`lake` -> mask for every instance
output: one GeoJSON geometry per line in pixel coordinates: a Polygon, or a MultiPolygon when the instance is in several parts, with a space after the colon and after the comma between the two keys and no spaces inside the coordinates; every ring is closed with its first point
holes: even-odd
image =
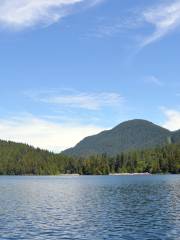
{"type": "Polygon", "coordinates": [[[98,176],[62,177],[0,177],[0,239],[15,239],[52,240],[56,239],[83,240],[117,240],[121,239],[126,240],[141,240],[180,239],[180,175],[165,175],[157,176],[98,176]]]}

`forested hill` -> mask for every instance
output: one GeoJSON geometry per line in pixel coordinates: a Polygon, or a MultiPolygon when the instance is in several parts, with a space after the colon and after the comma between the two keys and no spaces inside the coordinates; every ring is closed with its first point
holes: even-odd
{"type": "Polygon", "coordinates": [[[63,152],[66,156],[80,156],[85,157],[96,154],[101,154],[105,153],[111,156],[113,156],[121,152],[132,150],[152,148],[152,147],[161,146],[172,143],[180,143],[180,131],[172,132],[148,121],[142,120],[133,120],[122,123],[111,130],[105,131],[93,136],[88,137],[83,140],[74,147],[63,152]]]}
{"type": "Polygon", "coordinates": [[[31,147],[27,145],[10,142],[0,141],[0,175],[55,175],[67,173],[92,174],[100,174],[102,175],[112,173],[140,172],[161,173],[180,173],[180,144],[168,144],[162,147],[158,147],[150,149],[134,151],[130,151],[118,154],[115,156],[111,157],[105,154],[92,156],[84,158],[74,158],[52,153],[31,147]]]}
{"type": "Polygon", "coordinates": [[[20,175],[27,174],[40,175],[57,174],[64,170],[64,162],[66,158],[43,150],[37,149],[25,144],[16,143],[8,141],[0,141],[0,175],[6,175],[4,174],[11,175],[20,175]]]}

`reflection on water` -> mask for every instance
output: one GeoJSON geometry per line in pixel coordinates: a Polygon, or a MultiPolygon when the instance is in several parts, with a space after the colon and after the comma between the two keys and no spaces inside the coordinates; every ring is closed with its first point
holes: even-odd
{"type": "Polygon", "coordinates": [[[33,239],[38,240],[43,239],[58,239],[99,240],[104,239],[111,240],[125,239],[129,240],[134,239],[142,240],[150,239],[154,240],[159,239],[167,239],[171,240],[180,238],[180,176],[166,175],[168,176],[118,176],[80,177],[0,177],[0,240],[9,239],[33,239]]]}

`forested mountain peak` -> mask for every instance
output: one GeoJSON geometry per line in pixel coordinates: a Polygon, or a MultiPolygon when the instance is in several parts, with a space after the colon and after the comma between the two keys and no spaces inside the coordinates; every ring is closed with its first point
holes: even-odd
{"type": "Polygon", "coordinates": [[[151,122],[147,120],[139,119],[132,119],[134,120],[130,120],[123,122],[116,126],[112,129],[109,131],[118,131],[125,130],[127,131],[128,129],[132,131],[136,131],[140,129],[142,129],[144,131],[148,129],[149,131],[149,129],[153,130],[162,131],[169,133],[170,133],[170,131],[151,122]]]}
{"type": "Polygon", "coordinates": [[[130,120],[122,123],[110,130],[104,131],[96,135],[87,137],[77,144],[74,148],[68,149],[62,153],[66,155],[73,156],[89,156],[95,154],[101,154],[105,153],[109,155],[115,155],[121,152],[137,149],[144,149],[162,145],[173,142],[173,143],[180,142],[180,131],[172,132],[149,121],[141,119],[133,119],[135,120],[130,120]]]}

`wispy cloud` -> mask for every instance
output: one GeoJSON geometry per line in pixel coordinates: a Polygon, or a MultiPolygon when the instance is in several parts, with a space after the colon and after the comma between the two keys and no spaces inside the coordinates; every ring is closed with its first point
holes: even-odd
{"type": "Polygon", "coordinates": [[[39,118],[32,115],[24,115],[20,114],[19,116],[1,119],[0,122],[0,139],[7,140],[29,144],[35,147],[39,147],[43,149],[47,149],[55,152],[59,152],[65,149],[73,146],[85,137],[91,135],[98,133],[103,130],[101,127],[93,125],[86,125],[62,122],[58,123],[53,121],[49,119],[39,118]]]}
{"type": "Polygon", "coordinates": [[[180,111],[172,109],[162,108],[163,114],[165,115],[166,119],[163,125],[163,127],[164,127],[173,131],[178,130],[180,129],[180,111]]]}
{"type": "Polygon", "coordinates": [[[133,37],[136,41],[140,41],[140,48],[150,44],[164,37],[170,33],[178,27],[180,27],[180,0],[166,0],[164,1],[160,1],[150,6],[144,8],[138,9],[129,9],[124,16],[124,13],[123,13],[113,19],[114,18],[104,18],[100,20],[97,24],[96,28],[87,35],[98,37],[111,37],[120,34],[124,34],[127,32],[133,31],[133,37]],[[140,29],[144,31],[152,29],[152,33],[147,36],[140,37],[134,30],[140,30],[140,29]]]}
{"type": "Polygon", "coordinates": [[[58,21],[63,17],[67,15],[72,11],[71,7],[78,4],[82,3],[84,4],[88,4],[88,6],[92,6],[102,1],[103,0],[10,0],[12,1],[6,0],[1,0],[0,7],[0,25],[15,29],[22,29],[40,24],[44,24],[48,25],[58,21]]]}
{"type": "Polygon", "coordinates": [[[28,95],[32,97],[34,100],[39,101],[44,103],[53,104],[65,107],[72,108],[80,109],[93,110],[99,110],[106,107],[116,107],[120,105],[124,100],[124,99],[119,93],[113,92],[104,92],[96,93],[90,92],[92,93],[86,92],[80,92],[73,90],[67,90],[65,91],[63,90],[59,92],[59,93],[55,91],[34,93],[28,93],[28,95]]]}
{"type": "Polygon", "coordinates": [[[130,30],[135,30],[141,27],[142,23],[142,19],[137,17],[136,16],[136,20],[134,20],[134,13],[127,11],[125,16],[120,14],[120,16],[116,17],[100,17],[96,19],[96,26],[92,29],[85,35],[87,36],[101,38],[108,37],[112,37],[116,36],[120,34],[125,34],[127,30],[132,31],[130,30]]]}
{"type": "Polygon", "coordinates": [[[148,83],[158,86],[163,86],[163,82],[157,77],[153,75],[146,77],[145,82],[148,83]]]}
{"type": "Polygon", "coordinates": [[[141,46],[145,46],[160,39],[168,34],[175,29],[180,26],[180,2],[179,0],[171,1],[171,0],[166,2],[166,4],[162,4],[151,8],[144,11],[142,16],[144,21],[149,24],[150,24],[155,28],[153,33],[149,36],[144,39],[141,46]]]}

